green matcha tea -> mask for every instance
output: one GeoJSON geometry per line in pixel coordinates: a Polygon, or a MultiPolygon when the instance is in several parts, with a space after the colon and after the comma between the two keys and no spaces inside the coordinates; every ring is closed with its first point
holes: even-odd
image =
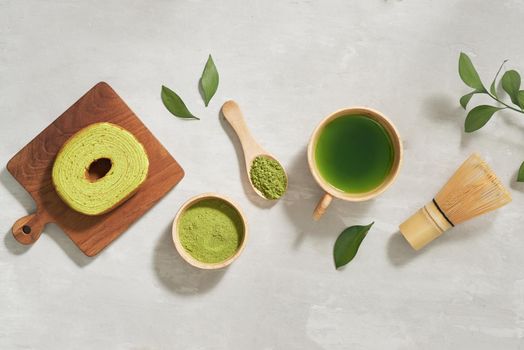
{"type": "Polygon", "coordinates": [[[363,115],[347,115],[336,118],[324,126],[318,139],[315,150],[315,159],[317,167],[323,179],[339,190],[349,193],[364,193],[372,190],[381,185],[390,173],[394,160],[394,148],[390,137],[384,127],[374,120],[363,115]]]}
{"type": "Polygon", "coordinates": [[[178,227],[180,241],[183,247],[191,256],[200,261],[206,263],[218,263],[227,260],[235,254],[243,241],[245,227],[241,216],[235,208],[224,200],[216,198],[202,200],[190,206],[181,216],[179,220],[178,227]]]}
{"type": "Polygon", "coordinates": [[[266,199],[278,199],[285,193],[287,186],[287,177],[284,170],[278,161],[265,156],[257,156],[252,163],[250,171],[250,179],[254,187],[258,189],[266,199]]]}

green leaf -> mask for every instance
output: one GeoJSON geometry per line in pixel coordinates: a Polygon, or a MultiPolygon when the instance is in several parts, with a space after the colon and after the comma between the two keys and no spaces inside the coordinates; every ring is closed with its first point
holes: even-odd
{"type": "Polygon", "coordinates": [[[471,99],[474,94],[479,93],[478,91],[474,91],[465,95],[460,98],[460,103],[463,108],[466,109],[467,105],[471,99]]]}
{"type": "Polygon", "coordinates": [[[491,83],[490,90],[491,94],[497,98],[498,98],[498,97],[496,89],[496,84],[495,80],[491,83]]]}
{"type": "Polygon", "coordinates": [[[217,89],[219,82],[219,76],[211,55],[209,56],[200,80],[200,83],[203,94],[205,105],[207,107],[211,99],[214,95],[217,89]]]}
{"type": "Polygon", "coordinates": [[[519,105],[519,100],[518,96],[521,82],[521,78],[518,72],[514,70],[510,70],[505,72],[501,80],[502,86],[509,96],[511,100],[515,105],[519,105]]]}
{"type": "Polygon", "coordinates": [[[461,52],[459,59],[459,74],[464,83],[469,86],[477,90],[481,91],[485,91],[485,89],[476,70],[473,65],[470,59],[466,54],[461,52]]]}
{"type": "Polygon", "coordinates": [[[498,98],[498,96],[496,86],[496,81],[500,72],[504,65],[508,60],[507,59],[503,61],[498,70],[490,86],[490,90],[491,94],[497,98],[498,98]]]}
{"type": "Polygon", "coordinates": [[[519,105],[521,109],[524,109],[524,90],[520,90],[518,93],[518,103],[519,101],[518,105],[519,105]]]}
{"type": "Polygon", "coordinates": [[[173,91],[165,86],[162,86],[161,94],[161,98],[163,103],[168,110],[174,115],[180,118],[191,119],[199,119],[190,112],[187,108],[185,104],[179,96],[173,91]]]}
{"type": "Polygon", "coordinates": [[[496,107],[487,105],[481,105],[472,109],[468,114],[465,121],[465,132],[469,133],[477,130],[483,127],[490,119],[493,115],[495,113],[503,108],[496,107]]]}
{"type": "Polygon", "coordinates": [[[520,167],[517,178],[518,183],[519,182],[524,182],[524,162],[523,162],[520,167]]]}
{"type": "Polygon", "coordinates": [[[352,226],[346,229],[340,234],[335,243],[333,252],[335,265],[337,269],[345,265],[351,261],[355,256],[363,240],[366,236],[369,230],[374,223],[374,222],[366,226],[352,226]]]}

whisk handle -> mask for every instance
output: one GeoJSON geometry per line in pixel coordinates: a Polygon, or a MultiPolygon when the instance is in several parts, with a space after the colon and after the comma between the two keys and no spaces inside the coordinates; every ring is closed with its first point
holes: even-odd
{"type": "Polygon", "coordinates": [[[434,200],[433,200],[420,209],[399,226],[400,231],[409,244],[417,251],[438,237],[444,232],[452,227],[452,225],[437,205],[434,200]]]}

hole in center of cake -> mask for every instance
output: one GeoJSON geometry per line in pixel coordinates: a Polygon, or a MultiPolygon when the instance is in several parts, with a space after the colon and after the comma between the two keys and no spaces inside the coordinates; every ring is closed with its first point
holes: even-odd
{"type": "Polygon", "coordinates": [[[112,161],[108,158],[100,158],[95,160],[91,163],[87,169],[86,174],[86,178],[91,182],[97,181],[105,176],[110,170],[112,166],[112,161]]]}

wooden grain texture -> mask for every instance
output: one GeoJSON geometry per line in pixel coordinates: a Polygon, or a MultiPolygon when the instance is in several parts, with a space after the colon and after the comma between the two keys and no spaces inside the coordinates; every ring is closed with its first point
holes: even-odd
{"type": "Polygon", "coordinates": [[[59,225],[77,246],[88,256],[94,256],[119,236],[183,178],[185,172],[176,161],[124,102],[107,83],[102,82],[97,84],[37,136],[8,162],[7,169],[28,192],[36,202],[36,212],[20,219],[13,225],[13,234],[18,241],[24,244],[31,244],[37,240],[46,223],[53,222],[59,225]],[[56,154],[67,139],[82,128],[97,122],[110,122],[121,126],[131,132],[143,145],[148,155],[150,164],[148,177],[136,194],[111,212],[98,216],[86,216],[69,208],[58,196],[52,184],[51,171],[56,154]],[[31,228],[30,233],[25,233],[23,229],[25,225],[31,228]]]}

